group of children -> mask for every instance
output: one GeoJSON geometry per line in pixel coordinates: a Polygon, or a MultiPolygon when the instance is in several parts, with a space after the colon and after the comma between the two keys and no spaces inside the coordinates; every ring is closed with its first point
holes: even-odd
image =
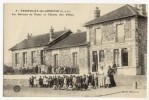
{"type": "MultiPolygon", "coordinates": [[[[30,87],[36,87],[51,88],[54,90],[80,90],[95,89],[99,87],[100,87],[100,85],[98,81],[100,81],[100,78],[96,72],[95,76],[94,74],[84,75],[80,75],[74,76],[76,75],[65,76],[67,75],[59,76],[52,76],[46,77],[48,76],[42,76],[41,78],[41,76],[38,78],[33,76],[29,79],[29,83],[30,87]]],[[[109,78],[106,78],[105,82],[106,82],[107,80],[107,83],[105,86],[109,87],[110,82],[109,81],[110,81],[109,78]]]]}

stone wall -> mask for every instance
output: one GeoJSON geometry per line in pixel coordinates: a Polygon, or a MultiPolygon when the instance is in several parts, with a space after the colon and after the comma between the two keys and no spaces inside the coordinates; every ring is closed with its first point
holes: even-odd
{"type": "Polygon", "coordinates": [[[125,26],[124,25],[125,38],[128,39],[128,38],[132,38],[132,25],[133,25],[131,21],[131,19],[126,19],[125,26]]]}
{"type": "Polygon", "coordinates": [[[66,48],[68,49],[60,49],[59,54],[59,65],[62,66],[72,66],[72,54],[70,48],[66,48]]]}
{"type": "Polygon", "coordinates": [[[78,54],[79,58],[79,64],[81,71],[80,69],[80,74],[87,74],[89,71],[88,67],[89,69],[88,61],[89,63],[88,54],[89,56],[88,52],[88,48],[80,47],[79,52],[79,56],[78,54]]]}
{"type": "Polygon", "coordinates": [[[105,22],[100,24],[92,25],[94,26],[89,26],[87,29],[87,38],[89,39],[88,42],[90,39],[91,45],[92,46],[96,45],[100,45],[102,44],[97,44],[95,40],[96,40],[96,30],[97,28],[101,28],[102,31],[101,32],[102,37],[100,38],[102,38],[101,43],[103,44],[114,43],[116,41],[116,37],[117,29],[116,30],[117,25],[122,24],[124,25],[124,31],[125,35],[124,33],[125,37],[124,35],[125,42],[130,41],[134,41],[135,39],[135,18],[133,17],[129,17],[131,18],[122,19],[113,21],[105,22]]]}
{"type": "Polygon", "coordinates": [[[51,66],[49,65],[54,65],[53,61],[53,57],[51,51],[46,51],[46,55],[45,53],[46,57],[46,62],[45,60],[46,64],[46,65],[51,66]]]}
{"type": "Polygon", "coordinates": [[[118,46],[113,44],[108,45],[110,46],[103,45],[105,46],[101,46],[99,47],[97,46],[92,49],[91,48],[90,55],[90,59],[91,57],[90,62],[91,62],[90,67],[92,67],[92,51],[97,51],[98,59],[98,69],[102,66],[104,66],[106,69],[109,65],[111,66],[113,65],[114,59],[113,60],[114,56],[113,51],[114,49],[118,49],[119,53],[118,65],[119,63],[118,69],[120,69],[119,75],[120,74],[126,74],[124,73],[126,72],[121,70],[126,70],[130,72],[132,71],[132,73],[127,74],[130,75],[136,75],[136,59],[135,59],[136,57],[135,46],[130,45],[122,44],[118,46]],[[121,62],[121,52],[122,48],[127,48],[128,50],[128,66],[122,67],[121,62]],[[104,50],[104,60],[103,62],[99,62],[99,52],[100,50],[104,50]]]}
{"type": "Polygon", "coordinates": [[[138,74],[145,74],[145,72],[144,68],[145,70],[144,66],[145,68],[144,63],[144,54],[147,54],[147,18],[145,17],[138,17],[137,20],[138,21],[137,24],[137,28],[136,33],[137,35],[136,40],[138,43],[138,45],[136,45],[138,49],[138,68],[139,66],[141,71],[142,72],[138,71],[138,74]]]}
{"type": "Polygon", "coordinates": [[[81,47],[76,47],[68,48],[58,49],[50,51],[47,51],[46,54],[46,63],[49,67],[50,65],[54,66],[54,54],[58,54],[58,65],[61,66],[73,66],[73,60],[72,56],[73,57],[72,53],[75,52],[77,52],[77,63],[79,67],[80,71],[81,74],[86,73],[88,73],[88,48],[85,46],[79,46],[81,47]]]}
{"type": "MultiPolygon", "coordinates": [[[[90,52],[90,69],[92,66],[92,53],[93,51],[97,51],[98,56],[98,60],[99,60],[99,52],[100,50],[104,50],[104,56],[105,54],[104,62],[100,62],[98,61],[98,67],[103,66],[108,67],[110,65],[112,66],[114,62],[114,56],[113,51],[114,49],[118,49],[119,51],[119,61],[118,59],[119,67],[119,74],[126,74],[127,71],[131,73],[128,73],[128,75],[135,75],[137,74],[136,69],[137,71],[137,62],[136,57],[137,59],[137,53],[136,48],[137,50],[136,44],[135,37],[136,39],[135,33],[136,28],[135,17],[132,17],[128,18],[106,22],[99,24],[94,25],[89,28],[87,28],[88,30],[87,34],[90,34],[88,35],[87,35],[91,41],[90,52]],[[124,38],[123,36],[124,41],[117,41],[115,40],[116,38],[117,29],[116,28],[118,24],[123,24],[124,26],[124,38]],[[127,48],[128,50],[128,66],[122,67],[121,55],[121,51],[123,48],[127,48]],[[96,44],[95,39],[95,29],[100,27],[102,30],[102,43],[100,44],[96,44]]],[[[118,34],[120,34],[119,32],[118,34]]]]}
{"type": "Polygon", "coordinates": [[[102,38],[103,42],[114,41],[115,39],[116,32],[116,28],[114,24],[114,22],[106,22],[108,23],[104,23],[102,28],[102,32],[103,40],[102,38]]]}
{"type": "MultiPolygon", "coordinates": [[[[82,74],[84,73],[88,73],[88,50],[87,46],[79,46],[81,47],[76,47],[68,48],[58,49],[50,51],[46,51],[45,54],[45,64],[48,66],[52,65],[53,67],[54,65],[54,54],[58,54],[58,65],[61,66],[71,66],[73,65],[72,54],[73,52],[77,52],[77,56],[78,60],[77,58],[78,65],[80,68],[80,70],[82,74]]],[[[41,64],[41,55],[40,53],[42,49],[43,51],[43,48],[30,48],[32,49],[17,50],[12,53],[13,65],[13,67],[18,68],[23,67],[23,52],[27,52],[27,67],[33,67],[35,65],[41,64]],[[31,52],[34,51],[35,51],[36,61],[37,62],[33,65],[32,66],[31,57],[31,52]],[[16,66],[15,61],[15,53],[19,53],[19,67],[14,67],[16,66]]]]}
{"type": "Polygon", "coordinates": [[[33,67],[35,65],[41,64],[41,57],[40,53],[42,49],[43,51],[43,47],[38,47],[36,48],[23,49],[21,50],[12,51],[12,66],[15,68],[17,68],[15,62],[15,54],[18,53],[19,55],[19,64],[18,68],[21,67],[23,67],[23,53],[26,52],[27,52],[27,67],[33,67]],[[35,51],[35,63],[36,64],[32,65],[31,58],[31,52],[34,51],[35,51]]]}

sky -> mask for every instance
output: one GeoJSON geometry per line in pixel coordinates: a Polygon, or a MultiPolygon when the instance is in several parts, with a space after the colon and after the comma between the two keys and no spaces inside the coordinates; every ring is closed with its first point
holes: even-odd
{"type": "Polygon", "coordinates": [[[51,26],[54,28],[54,31],[60,31],[65,29],[63,28],[69,29],[74,32],[76,32],[78,28],[79,29],[82,31],[86,31],[86,29],[87,28],[83,27],[83,24],[93,19],[94,19],[94,11],[96,7],[100,7],[99,8],[101,11],[101,16],[107,13],[120,7],[126,5],[124,4],[4,4],[4,64],[10,64],[12,60],[11,52],[9,49],[18,43],[27,38],[27,34],[30,33],[34,36],[46,33],[48,33],[51,26]],[[29,11],[29,12],[26,10],[35,10],[33,11],[41,10],[45,12],[35,12],[29,11]],[[26,14],[24,15],[17,15],[19,14],[26,14]],[[60,14],[63,14],[63,16],[58,15],[60,14]],[[41,15],[39,17],[39,14],[43,14],[41,15]],[[54,15],[57,14],[57,16],[54,15]],[[28,15],[31,14],[33,15],[28,15]],[[38,17],[37,15],[38,13],[38,17]],[[67,13],[67,17],[66,15],[67,13]]]}

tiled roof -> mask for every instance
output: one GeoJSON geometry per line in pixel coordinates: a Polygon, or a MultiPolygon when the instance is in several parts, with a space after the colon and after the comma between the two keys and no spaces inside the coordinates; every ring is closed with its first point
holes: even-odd
{"type": "Polygon", "coordinates": [[[86,39],[86,32],[80,32],[76,33],[73,33],[69,35],[60,41],[51,46],[50,46],[44,49],[47,50],[58,49],[62,48],[73,47],[77,46],[86,45],[87,44],[86,39]]]}
{"type": "Polygon", "coordinates": [[[123,6],[119,8],[104,15],[100,17],[90,21],[86,23],[85,23],[84,27],[85,26],[91,25],[104,22],[114,20],[128,17],[137,15],[141,16],[143,15],[139,14],[138,9],[136,9],[136,8],[129,5],[124,5],[126,6],[123,6]]]}
{"type": "MultiPolygon", "coordinates": [[[[17,44],[11,48],[10,49],[11,51],[15,50],[26,49],[30,48],[39,47],[43,46],[49,42],[49,33],[45,33],[47,34],[44,34],[36,36],[32,36],[31,38],[27,39],[25,39],[21,42],[17,44]]],[[[54,32],[53,38],[56,38],[65,32],[67,31],[57,31],[59,32],[54,32]]]]}

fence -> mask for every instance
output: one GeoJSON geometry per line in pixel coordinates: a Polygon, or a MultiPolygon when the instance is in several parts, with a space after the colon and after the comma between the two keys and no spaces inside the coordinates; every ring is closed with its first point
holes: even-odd
{"type": "Polygon", "coordinates": [[[25,67],[16,68],[12,67],[4,66],[4,74],[7,75],[15,75],[30,74],[40,74],[38,73],[45,74],[79,74],[79,67],[71,67],[73,66],[69,67],[65,67],[67,66],[63,67],[45,66],[28,67],[26,68],[27,67],[23,68],[25,67]]]}

